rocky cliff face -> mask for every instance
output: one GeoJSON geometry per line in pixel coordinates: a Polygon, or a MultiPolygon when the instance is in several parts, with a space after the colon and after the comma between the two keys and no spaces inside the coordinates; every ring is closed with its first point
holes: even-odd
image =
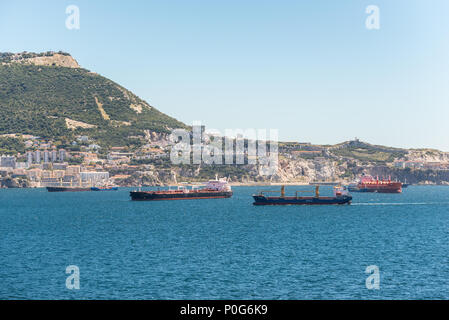
{"type": "Polygon", "coordinates": [[[281,182],[290,183],[292,182],[307,183],[314,181],[334,181],[341,175],[344,173],[344,168],[338,166],[336,162],[330,159],[320,160],[304,160],[306,159],[288,160],[279,160],[279,165],[277,173],[269,180],[280,183],[281,182]]]}
{"type": "Polygon", "coordinates": [[[389,167],[383,166],[375,166],[366,171],[369,174],[373,176],[377,176],[386,178],[391,177],[392,180],[398,180],[402,182],[406,182],[412,184],[430,184],[445,185],[449,185],[449,170],[429,170],[407,169],[397,169],[389,167]]]}
{"type": "Polygon", "coordinates": [[[144,130],[145,138],[149,143],[163,147],[168,146],[166,145],[170,144],[169,138],[169,134],[168,133],[156,132],[148,130],[144,130]]]}
{"type": "MultiPolygon", "coordinates": [[[[171,184],[186,181],[204,181],[217,175],[230,177],[232,182],[249,183],[291,183],[306,184],[316,182],[328,182],[351,183],[363,174],[368,174],[385,178],[391,177],[392,180],[406,181],[413,184],[449,184],[449,170],[445,170],[444,166],[431,169],[424,167],[414,169],[408,168],[396,168],[393,160],[409,160],[430,163],[449,163],[449,154],[433,150],[400,150],[379,146],[371,146],[365,143],[360,143],[356,145],[348,143],[339,146],[339,150],[344,150],[337,154],[329,150],[334,146],[322,147],[318,155],[307,159],[285,150],[280,154],[278,169],[274,175],[268,176],[261,175],[257,165],[239,165],[235,166],[219,165],[214,166],[200,165],[175,166],[171,164],[169,159],[165,159],[165,164],[161,166],[147,166],[147,169],[134,176],[134,182],[142,180],[144,184],[155,185],[171,184]]],[[[148,141],[162,146],[168,144],[168,134],[146,132],[148,141]]]]}
{"type": "Polygon", "coordinates": [[[153,186],[174,185],[178,183],[177,177],[179,176],[176,170],[171,169],[163,170],[156,170],[153,168],[147,168],[148,170],[136,172],[126,179],[118,182],[119,186],[153,186]]]}
{"type": "Polygon", "coordinates": [[[10,53],[3,53],[0,57],[0,62],[5,65],[13,63],[30,64],[40,66],[55,66],[73,68],[80,68],[78,62],[70,55],[66,53],[62,52],[49,52],[37,54],[35,53],[21,52],[23,53],[8,54],[10,53]]]}
{"type": "Polygon", "coordinates": [[[449,153],[445,152],[443,152],[436,150],[429,149],[425,150],[409,150],[409,151],[405,158],[410,161],[429,162],[438,162],[449,163],[449,153]]]}
{"type": "Polygon", "coordinates": [[[59,54],[55,54],[52,56],[37,57],[26,59],[25,58],[24,63],[29,64],[33,64],[39,66],[55,66],[73,68],[80,68],[80,67],[77,61],[72,57],[59,54]]]}
{"type": "Polygon", "coordinates": [[[0,178],[0,188],[25,188],[29,187],[29,185],[27,181],[23,179],[14,178],[8,177],[3,177],[5,178],[0,178]]]}

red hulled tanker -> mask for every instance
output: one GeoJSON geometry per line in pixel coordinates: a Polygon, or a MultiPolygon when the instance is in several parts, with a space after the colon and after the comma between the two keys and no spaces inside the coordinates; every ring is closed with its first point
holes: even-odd
{"type": "Polygon", "coordinates": [[[389,193],[402,193],[402,183],[400,182],[391,181],[391,177],[387,180],[379,180],[378,176],[375,180],[372,176],[366,175],[362,176],[356,186],[351,186],[349,190],[352,192],[366,192],[389,193]]]}

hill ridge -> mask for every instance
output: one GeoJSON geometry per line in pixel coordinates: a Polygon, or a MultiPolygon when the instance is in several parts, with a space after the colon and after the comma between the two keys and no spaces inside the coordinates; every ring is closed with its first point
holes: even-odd
{"type": "Polygon", "coordinates": [[[105,145],[125,145],[132,142],[128,136],[145,136],[144,130],[167,133],[174,128],[188,128],[185,124],[163,113],[124,87],[109,79],[79,66],[76,61],[69,53],[61,52],[32,53],[26,52],[18,54],[10,53],[0,53],[0,134],[18,133],[35,135],[58,140],[71,141],[75,134],[88,135],[105,145]],[[83,123],[88,126],[77,125],[83,123]]]}

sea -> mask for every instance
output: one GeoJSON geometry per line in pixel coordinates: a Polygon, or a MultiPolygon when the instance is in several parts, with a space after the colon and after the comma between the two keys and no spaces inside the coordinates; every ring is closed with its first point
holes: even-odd
{"type": "MultiPolygon", "coordinates": [[[[252,195],[262,190],[279,190],[277,186],[259,187],[233,187],[234,197],[227,199],[139,202],[130,202],[129,187],[107,192],[49,193],[44,189],[0,189],[0,299],[374,299],[449,299],[449,186],[410,186],[400,194],[354,193],[352,206],[252,206],[252,195]]],[[[306,186],[287,186],[286,193],[314,188],[306,186]]],[[[331,194],[331,187],[321,187],[321,195],[331,194]]]]}

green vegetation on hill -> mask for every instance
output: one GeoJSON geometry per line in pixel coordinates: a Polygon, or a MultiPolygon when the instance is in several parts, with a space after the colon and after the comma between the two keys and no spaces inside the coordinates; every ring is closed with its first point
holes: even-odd
{"type": "Polygon", "coordinates": [[[364,161],[368,161],[380,163],[392,162],[396,159],[401,158],[408,152],[405,150],[380,146],[371,145],[366,143],[350,143],[348,144],[344,144],[336,148],[331,148],[331,153],[336,156],[364,161]]]}
{"type": "MultiPolygon", "coordinates": [[[[186,128],[186,125],[162,113],[124,88],[110,80],[99,75],[80,68],[69,68],[53,66],[41,66],[13,63],[6,65],[0,65],[0,134],[13,133],[29,134],[59,140],[70,140],[77,134],[89,135],[105,146],[116,145],[128,145],[128,136],[143,135],[143,130],[149,130],[157,132],[169,132],[170,128],[186,128]],[[66,118],[86,124],[92,128],[77,127],[73,130],[67,127],[66,118]]],[[[8,59],[11,55],[3,53],[2,59],[8,59]]]]}
{"type": "Polygon", "coordinates": [[[25,151],[25,146],[22,140],[22,139],[17,138],[5,137],[0,137],[0,155],[4,154],[9,155],[15,155],[18,153],[24,153],[25,151]]]}

